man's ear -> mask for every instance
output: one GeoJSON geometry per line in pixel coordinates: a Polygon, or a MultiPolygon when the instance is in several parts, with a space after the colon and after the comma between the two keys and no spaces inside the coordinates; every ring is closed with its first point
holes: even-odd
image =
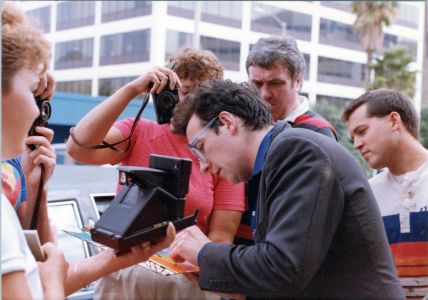
{"type": "Polygon", "coordinates": [[[219,115],[219,120],[224,126],[231,134],[235,133],[237,130],[238,124],[237,120],[234,115],[229,112],[225,111],[222,111],[219,115]]]}
{"type": "Polygon", "coordinates": [[[401,128],[402,122],[400,114],[394,111],[395,112],[391,112],[388,117],[391,123],[392,129],[395,130],[399,130],[397,129],[401,128]]]}
{"type": "Polygon", "coordinates": [[[300,90],[302,86],[303,78],[303,76],[300,77],[295,80],[294,79],[293,85],[296,87],[297,91],[301,91],[300,90]]]}

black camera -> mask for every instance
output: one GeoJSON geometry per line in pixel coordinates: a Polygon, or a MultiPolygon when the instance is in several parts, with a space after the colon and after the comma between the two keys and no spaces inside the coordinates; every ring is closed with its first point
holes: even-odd
{"type": "MultiPolygon", "coordinates": [[[[48,121],[51,115],[51,106],[49,101],[40,99],[39,97],[35,97],[35,101],[40,113],[39,114],[39,115],[34,122],[31,127],[28,134],[30,136],[39,135],[35,130],[36,125],[37,126],[41,126],[46,127],[48,123],[48,121]]],[[[28,147],[32,150],[36,149],[36,145],[32,144],[28,147]]]]}
{"type": "Polygon", "coordinates": [[[94,241],[117,250],[119,254],[127,251],[132,247],[148,241],[157,241],[161,238],[166,236],[168,221],[173,223],[177,231],[196,224],[197,210],[192,215],[184,217],[184,210],[185,196],[188,191],[188,185],[192,162],[188,159],[150,154],[149,168],[129,166],[119,166],[120,183],[124,186],[91,230],[91,236],[94,241]]]}
{"type": "Polygon", "coordinates": [[[153,99],[157,122],[159,124],[163,124],[170,123],[170,119],[172,118],[173,111],[176,105],[179,101],[179,97],[177,88],[171,89],[169,87],[170,81],[169,83],[169,79],[167,83],[162,91],[158,94],[153,94],[153,99]]]}

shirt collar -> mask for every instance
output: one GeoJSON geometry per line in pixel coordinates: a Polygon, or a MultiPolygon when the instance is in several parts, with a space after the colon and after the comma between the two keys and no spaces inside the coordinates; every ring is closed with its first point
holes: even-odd
{"type": "Polygon", "coordinates": [[[253,176],[258,174],[258,173],[262,171],[264,163],[265,158],[269,147],[272,136],[272,131],[274,127],[265,135],[259,147],[256,158],[255,163],[253,170],[253,176]]]}
{"type": "Polygon", "coordinates": [[[299,105],[283,120],[294,123],[296,119],[296,118],[305,113],[310,109],[309,104],[309,102],[307,98],[299,95],[298,97],[299,105]]]}

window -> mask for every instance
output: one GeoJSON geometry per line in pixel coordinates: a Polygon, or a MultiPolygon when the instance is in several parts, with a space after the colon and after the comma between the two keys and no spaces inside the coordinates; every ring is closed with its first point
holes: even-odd
{"type": "MultiPolygon", "coordinates": [[[[136,78],[137,77],[118,77],[114,78],[105,78],[99,79],[99,84],[98,95],[101,96],[110,96],[120,88],[126,84],[130,82],[136,78]]],[[[143,99],[145,94],[141,94],[136,97],[136,99],[143,99]]]]}
{"type": "Polygon", "coordinates": [[[320,4],[323,6],[329,7],[348,12],[352,12],[351,3],[350,1],[320,1],[320,4]]]}
{"type": "Polygon", "coordinates": [[[102,1],[102,23],[123,19],[130,18],[138,16],[147,15],[151,14],[152,6],[151,1],[102,1]]]}
{"type": "Polygon", "coordinates": [[[312,17],[309,15],[290,11],[258,3],[253,3],[252,7],[251,22],[251,30],[264,33],[280,35],[284,33],[282,27],[286,28],[286,33],[296,38],[309,41],[311,38],[312,17]]]}
{"type": "Polygon", "coordinates": [[[48,203],[48,209],[49,217],[58,230],[58,242],[59,248],[64,254],[67,261],[77,261],[89,256],[88,246],[82,241],[62,231],[62,229],[77,232],[79,232],[82,225],[82,218],[80,214],[79,208],[76,200],[69,200],[67,201],[57,201],[48,203]]]}
{"type": "Polygon", "coordinates": [[[185,18],[192,19],[194,18],[195,3],[192,1],[168,1],[167,12],[168,16],[169,15],[185,18]]]}
{"type": "Polygon", "coordinates": [[[85,67],[92,67],[93,49],[93,38],[88,38],[90,39],[85,39],[66,42],[56,44],[55,59],[55,69],[63,69],[85,67]]]}
{"type": "Polygon", "coordinates": [[[57,82],[56,85],[56,91],[72,93],[86,94],[91,95],[91,87],[92,81],[90,80],[81,80],[79,81],[69,81],[57,82]]]}
{"type": "Polygon", "coordinates": [[[364,65],[362,64],[347,61],[329,58],[323,57],[319,57],[318,64],[318,81],[336,84],[340,84],[358,87],[362,87],[364,82],[364,65]]]}
{"type": "Polygon", "coordinates": [[[98,193],[96,194],[91,194],[90,197],[94,202],[99,215],[100,216],[104,213],[111,203],[115,197],[115,194],[113,193],[98,193]]]}
{"type": "Polygon", "coordinates": [[[383,50],[390,47],[394,45],[399,45],[405,47],[411,54],[414,60],[416,60],[417,46],[417,41],[390,34],[385,33],[384,37],[383,46],[383,50]]]}
{"type": "Polygon", "coordinates": [[[150,29],[143,30],[104,36],[101,37],[101,48],[100,65],[105,65],[127,63],[146,61],[149,61],[150,38],[150,29]]]}
{"type": "Polygon", "coordinates": [[[324,44],[352,49],[361,50],[359,39],[357,35],[354,31],[352,25],[337,22],[321,18],[320,23],[320,34],[319,41],[324,44]]]}
{"type": "Polygon", "coordinates": [[[418,12],[418,8],[413,6],[408,5],[401,2],[400,2],[397,9],[397,18],[395,22],[396,24],[409,27],[416,29],[418,28],[418,19],[419,17],[418,12]]]}
{"type": "Polygon", "coordinates": [[[335,97],[331,96],[321,95],[317,95],[316,98],[316,103],[319,104],[327,103],[327,104],[335,106],[339,108],[345,108],[345,106],[349,104],[352,99],[348,98],[335,97]]]}
{"type": "Polygon", "coordinates": [[[241,27],[242,19],[242,2],[238,1],[203,1],[201,9],[201,20],[206,22],[239,28],[241,27]]]}
{"type": "Polygon", "coordinates": [[[236,71],[239,71],[240,53],[240,43],[238,42],[231,41],[209,37],[201,36],[201,48],[212,51],[219,59],[225,69],[236,71]]]}
{"type": "Polygon", "coordinates": [[[167,30],[166,37],[166,47],[165,60],[174,52],[183,47],[187,46],[191,47],[193,43],[193,34],[189,33],[167,30]]]}
{"type": "Polygon", "coordinates": [[[93,25],[95,21],[95,1],[66,1],[58,4],[57,9],[57,31],[80,27],[89,25],[93,25]]]}
{"type": "Polygon", "coordinates": [[[304,79],[307,80],[309,79],[310,62],[310,55],[308,54],[302,54],[304,55],[305,63],[306,69],[305,67],[304,79]]]}
{"type": "Polygon", "coordinates": [[[45,6],[47,7],[44,7],[28,11],[27,13],[29,17],[30,21],[33,25],[42,29],[44,33],[50,32],[51,25],[50,20],[51,22],[51,7],[49,6],[45,6]]]}

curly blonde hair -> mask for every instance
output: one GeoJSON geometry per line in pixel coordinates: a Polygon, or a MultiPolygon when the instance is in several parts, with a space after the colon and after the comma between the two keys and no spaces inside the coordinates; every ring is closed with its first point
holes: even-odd
{"type": "Polygon", "coordinates": [[[11,88],[13,79],[18,72],[23,68],[28,68],[36,71],[39,66],[42,66],[41,73],[45,72],[48,67],[50,56],[50,44],[44,37],[41,30],[30,25],[24,12],[14,5],[7,2],[3,3],[2,14],[2,94],[7,94],[11,88]]]}
{"type": "Polygon", "coordinates": [[[180,49],[169,57],[169,65],[175,64],[174,70],[181,79],[186,79],[203,81],[208,80],[222,79],[224,74],[224,70],[215,54],[207,50],[198,50],[188,47],[180,49]]]}

